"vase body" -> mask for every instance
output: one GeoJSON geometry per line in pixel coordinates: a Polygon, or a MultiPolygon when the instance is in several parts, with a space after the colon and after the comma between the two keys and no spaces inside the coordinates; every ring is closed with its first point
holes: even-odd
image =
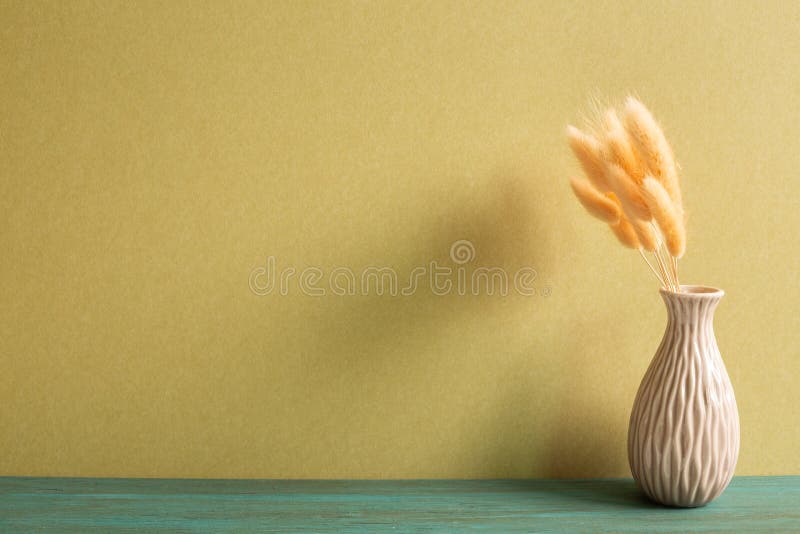
{"type": "Polygon", "coordinates": [[[692,507],[705,505],[719,495],[729,483],[733,475],[739,452],[739,419],[733,389],[718,348],[713,329],[713,314],[724,293],[720,290],[699,286],[682,286],[682,293],[660,291],[668,309],[668,324],[661,343],[640,385],[631,414],[628,436],[628,457],[633,476],[640,489],[652,500],[669,506],[692,507]]]}

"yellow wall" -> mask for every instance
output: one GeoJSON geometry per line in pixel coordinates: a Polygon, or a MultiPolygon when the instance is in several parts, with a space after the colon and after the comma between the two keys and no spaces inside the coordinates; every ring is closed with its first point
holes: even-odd
{"type": "Polygon", "coordinates": [[[580,120],[590,94],[619,98],[634,90],[660,118],[682,164],[690,234],[682,281],[720,286],[728,292],[716,317],[717,337],[738,397],[743,430],[738,474],[800,474],[800,380],[798,255],[800,139],[800,6],[795,3],[645,3],[636,2],[434,3],[222,2],[1,2],[0,10],[0,474],[253,477],[550,477],[628,475],[625,440],[632,398],[664,328],[666,312],[642,260],[582,212],[565,182],[577,169],[563,141],[564,126],[580,120]],[[279,268],[391,267],[403,277],[432,261],[451,268],[450,245],[461,238],[473,242],[477,255],[466,267],[536,268],[536,296],[434,296],[424,284],[414,295],[306,296],[292,279],[288,295],[256,296],[249,288],[250,273],[273,255],[279,268]]]}

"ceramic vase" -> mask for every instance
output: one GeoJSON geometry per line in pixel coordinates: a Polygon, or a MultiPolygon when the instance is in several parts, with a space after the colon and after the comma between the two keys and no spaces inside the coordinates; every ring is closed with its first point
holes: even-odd
{"type": "Polygon", "coordinates": [[[681,286],[681,293],[660,290],[668,312],[668,324],[660,345],[641,383],[633,405],[628,432],[628,458],[633,477],[641,490],[652,500],[665,505],[684,507],[703,506],[718,496],[728,485],[733,475],[739,448],[739,419],[733,389],[718,348],[713,329],[714,312],[724,292],[714,288],[699,286],[681,286]]]}

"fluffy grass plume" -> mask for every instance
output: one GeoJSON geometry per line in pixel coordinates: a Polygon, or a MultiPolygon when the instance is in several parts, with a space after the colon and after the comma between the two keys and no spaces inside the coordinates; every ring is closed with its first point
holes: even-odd
{"type": "Polygon", "coordinates": [[[602,147],[600,142],[593,136],[584,132],[573,126],[567,126],[567,132],[568,142],[575,156],[581,165],[588,179],[599,191],[604,192],[609,189],[605,176],[604,162],[602,156],[602,147]]]}
{"type": "Polygon", "coordinates": [[[589,213],[600,220],[610,224],[615,224],[619,221],[621,212],[619,205],[610,198],[599,193],[589,182],[575,178],[570,179],[571,186],[575,195],[579,201],[589,213]]]}
{"type": "Polygon", "coordinates": [[[624,124],[632,140],[637,153],[648,173],[658,179],[665,188],[678,209],[682,210],[682,202],[678,177],[677,168],[671,147],[667,141],[662,130],[648,109],[636,98],[630,96],[625,100],[624,113],[624,124]]]}
{"type": "Polygon", "coordinates": [[[622,168],[614,163],[608,163],[606,171],[606,177],[611,189],[619,198],[626,213],[631,218],[636,218],[646,221],[650,221],[652,217],[648,206],[642,195],[641,188],[622,168]]]}
{"type": "Polygon", "coordinates": [[[653,227],[649,223],[637,218],[631,218],[630,222],[637,236],[641,248],[649,252],[656,252],[659,246],[659,240],[653,227]]]}
{"type": "Polygon", "coordinates": [[[620,243],[629,248],[636,249],[640,249],[641,247],[634,229],[625,216],[622,213],[618,222],[610,225],[612,231],[618,239],[620,243]]]}
{"type": "Polygon", "coordinates": [[[661,183],[652,177],[648,176],[644,179],[642,188],[644,196],[659,228],[664,236],[667,248],[671,256],[678,258],[682,257],[685,251],[685,229],[682,217],[677,211],[668,193],[661,183]]]}
{"type": "Polygon", "coordinates": [[[632,146],[629,136],[615,110],[610,109],[606,112],[605,119],[605,124],[606,130],[604,138],[606,159],[622,168],[633,180],[636,184],[641,184],[644,176],[644,170],[632,146]]]}

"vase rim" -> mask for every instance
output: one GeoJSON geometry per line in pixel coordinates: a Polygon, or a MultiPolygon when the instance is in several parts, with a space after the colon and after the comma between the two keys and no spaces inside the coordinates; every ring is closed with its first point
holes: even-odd
{"type": "Polygon", "coordinates": [[[682,284],[680,294],[663,288],[659,290],[662,295],[669,296],[692,298],[721,298],[726,293],[721,289],[710,286],[700,285],[682,284]]]}

